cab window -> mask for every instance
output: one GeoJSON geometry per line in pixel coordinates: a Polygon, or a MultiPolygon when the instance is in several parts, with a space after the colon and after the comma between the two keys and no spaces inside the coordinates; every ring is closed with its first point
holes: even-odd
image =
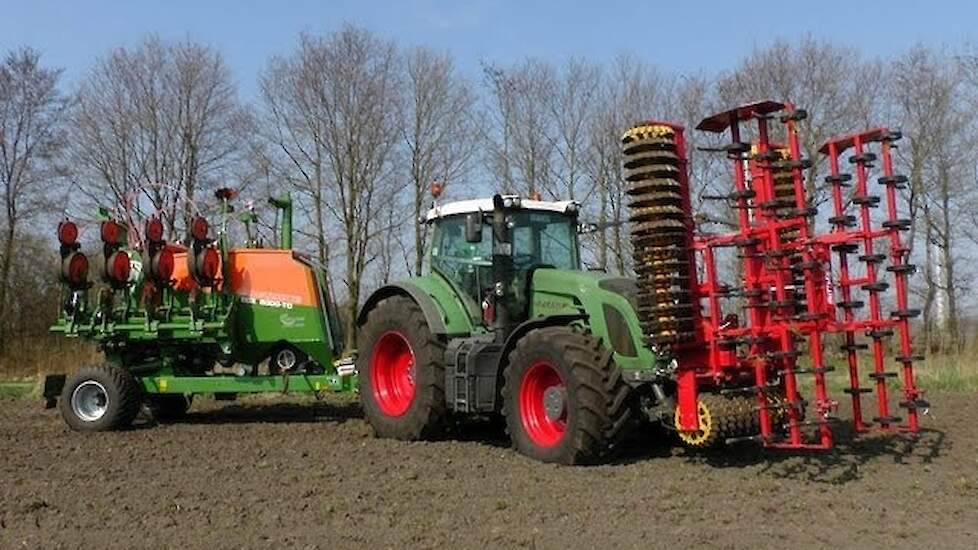
{"type": "Polygon", "coordinates": [[[441,220],[437,223],[431,251],[431,267],[455,284],[463,292],[478,303],[482,300],[481,291],[492,285],[491,276],[492,231],[490,225],[483,225],[481,243],[468,243],[465,237],[465,216],[455,216],[441,220]]]}

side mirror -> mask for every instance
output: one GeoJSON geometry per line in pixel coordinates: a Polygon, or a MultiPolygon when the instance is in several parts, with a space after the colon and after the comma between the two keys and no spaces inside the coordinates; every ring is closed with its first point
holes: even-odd
{"type": "Polygon", "coordinates": [[[465,222],[465,235],[467,243],[478,243],[482,242],[482,230],[483,222],[481,212],[477,213],[470,213],[466,215],[465,222]]]}

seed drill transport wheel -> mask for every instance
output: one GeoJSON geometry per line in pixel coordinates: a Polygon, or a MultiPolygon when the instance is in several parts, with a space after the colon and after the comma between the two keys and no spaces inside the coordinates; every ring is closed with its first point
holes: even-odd
{"type": "Polygon", "coordinates": [[[434,437],[442,431],[447,413],[444,391],[444,344],[430,330],[419,306],[411,298],[397,296],[381,301],[368,315],[365,323],[360,330],[358,346],[361,352],[357,360],[360,383],[360,397],[365,416],[379,437],[413,440],[434,437]]]}
{"type": "Polygon", "coordinates": [[[68,378],[59,401],[59,406],[62,416],[70,428],[80,431],[105,431],[125,428],[131,425],[140,408],[141,393],[135,380],[129,372],[122,368],[110,365],[84,366],[68,378]]]}
{"type": "Polygon", "coordinates": [[[192,396],[180,394],[154,394],[146,397],[146,403],[155,421],[162,423],[174,422],[184,418],[192,403],[192,396]]]}
{"type": "Polygon", "coordinates": [[[608,459],[623,436],[629,423],[631,411],[627,403],[628,389],[617,366],[612,362],[611,353],[588,333],[569,327],[549,327],[531,331],[519,341],[509,356],[505,372],[504,401],[503,411],[513,445],[523,454],[542,461],[566,464],[588,464],[608,459]]]}

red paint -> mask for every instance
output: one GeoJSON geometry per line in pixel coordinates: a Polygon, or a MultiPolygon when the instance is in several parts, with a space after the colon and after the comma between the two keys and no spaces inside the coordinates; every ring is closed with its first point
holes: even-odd
{"type": "Polygon", "coordinates": [[[88,277],[89,262],[85,254],[76,251],[69,254],[64,261],[64,277],[67,283],[72,286],[77,286],[86,282],[88,277]]]}
{"type": "Polygon", "coordinates": [[[122,244],[122,238],[124,231],[121,225],[117,222],[113,220],[109,220],[102,222],[100,229],[101,240],[106,244],[115,245],[122,244]]]}
{"type": "Polygon", "coordinates": [[[57,233],[60,244],[66,246],[74,245],[77,241],[79,233],[77,225],[71,221],[65,220],[59,224],[57,233]]]}
{"type": "Polygon", "coordinates": [[[407,339],[400,331],[390,331],[381,335],[374,347],[370,359],[370,374],[372,395],[376,404],[385,415],[399,417],[407,412],[415,398],[415,356],[407,339]]]}
{"type": "MultiPolygon", "coordinates": [[[[839,333],[846,345],[860,342],[865,331],[894,328],[899,337],[905,402],[915,403],[922,393],[915,386],[911,362],[912,351],[908,319],[884,313],[881,292],[864,293],[859,286],[889,280],[897,310],[907,310],[907,273],[886,273],[881,265],[859,260],[858,256],[876,254],[881,241],[887,240],[891,267],[904,265],[906,248],[897,228],[875,225],[868,203],[851,207],[858,224],[854,227],[835,225],[825,234],[814,234],[801,210],[808,208],[800,144],[795,120],[778,116],[795,110],[790,104],[763,101],[714,115],[704,120],[697,128],[711,132],[728,134],[732,143],[740,143],[744,125],[752,126],[754,154],[729,154],[738,228],[724,235],[696,235],[692,245],[702,269],[696,272],[693,301],[700,304],[697,343],[675,349],[680,430],[696,429],[698,393],[739,388],[756,397],[761,439],[767,448],[830,449],[834,439],[826,417],[838,407],[829,396],[825,378],[825,336],[839,333]],[[785,156],[790,165],[777,164],[793,191],[793,210],[762,206],[776,198],[773,164],[785,156]],[[774,423],[767,391],[757,391],[774,383],[787,401],[799,407],[787,407],[783,432],[774,423]],[[723,282],[716,264],[733,251],[741,260],[740,280],[723,282]],[[812,381],[814,395],[801,418],[800,376],[812,381]],[[739,290],[747,311],[742,320],[730,315],[738,303],[729,300],[731,289],[739,290]],[[865,308],[838,308],[835,301],[852,303],[856,298],[867,301],[865,308]],[[845,253],[831,247],[846,244],[858,245],[857,252],[845,253]],[[784,145],[772,144],[770,135],[784,136],[784,145]],[[808,356],[803,374],[799,362],[802,349],[808,356]],[[850,266],[858,260],[865,268],[854,274],[850,266]],[[787,230],[797,235],[789,240],[782,236],[787,230]],[[786,151],[779,156],[767,153],[775,149],[786,151]],[[789,256],[800,257],[794,268],[789,256]],[[814,434],[804,428],[813,424],[814,434]]],[[[840,156],[848,150],[858,155],[873,150],[880,166],[852,165],[854,196],[880,195],[869,188],[872,172],[887,178],[892,177],[891,134],[886,128],[876,128],[826,142],[820,150],[827,155],[830,175],[840,175],[840,156]]],[[[881,339],[871,340],[872,373],[879,374],[894,363],[881,339]]],[[[891,416],[886,379],[878,376],[873,383],[878,417],[891,416]]],[[[830,202],[834,217],[846,214],[844,182],[832,182],[830,202]]],[[[918,412],[910,407],[905,426],[884,420],[876,423],[880,430],[918,431],[918,412]]],[[[898,220],[896,188],[886,185],[883,204],[888,222],[898,220]]],[[[852,389],[860,389],[860,365],[855,349],[845,355],[852,389]]],[[[859,393],[852,396],[856,430],[867,431],[872,425],[864,420],[859,393]]]]}
{"type": "Polygon", "coordinates": [[[211,247],[207,247],[200,252],[199,265],[199,274],[203,280],[210,281],[214,281],[218,276],[220,268],[220,255],[216,248],[211,247]]]}
{"type": "Polygon", "coordinates": [[[175,258],[173,250],[168,248],[163,248],[156,253],[153,258],[153,275],[157,280],[164,281],[168,281],[172,277],[175,267],[175,258]]]}
{"type": "Polygon", "coordinates": [[[194,218],[191,224],[191,234],[193,238],[199,241],[206,240],[209,230],[209,224],[205,218],[199,216],[194,218]]]}
{"type": "Polygon", "coordinates": [[[118,284],[123,284],[127,282],[130,274],[131,268],[129,255],[124,251],[119,250],[111,253],[106,262],[106,274],[111,281],[118,284]]]}
{"type": "Polygon", "coordinates": [[[158,218],[155,217],[148,220],[146,224],[145,232],[147,240],[152,243],[159,243],[163,241],[164,233],[164,226],[162,221],[158,218]]]}
{"type": "Polygon", "coordinates": [[[559,443],[566,433],[567,423],[567,414],[566,407],[561,416],[554,419],[547,417],[544,402],[544,397],[547,390],[552,387],[565,388],[564,383],[554,366],[545,361],[539,361],[531,365],[523,375],[519,388],[519,409],[520,419],[525,432],[534,444],[543,447],[551,447],[559,443]]]}

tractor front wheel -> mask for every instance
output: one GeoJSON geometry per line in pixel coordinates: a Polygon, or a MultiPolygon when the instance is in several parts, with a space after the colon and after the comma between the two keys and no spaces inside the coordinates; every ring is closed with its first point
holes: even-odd
{"type": "Polygon", "coordinates": [[[590,334],[570,327],[548,327],[531,331],[519,341],[509,356],[504,376],[504,414],[513,444],[521,453],[541,461],[568,464],[594,463],[608,458],[624,434],[630,420],[631,410],[628,404],[629,390],[612,358],[611,352],[590,334]]]}
{"type": "Polygon", "coordinates": [[[437,436],[443,428],[447,415],[445,393],[444,344],[429,328],[420,307],[408,297],[395,296],[382,301],[368,314],[365,324],[360,328],[358,348],[361,352],[357,360],[360,388],[360,397],[365,416],[378,436],[406,440],[416,440],[437,436]]]}
{"type": "Polygon", "coordinates": [[[59,405],[62,416],[70,428],[79,431],[105,431],[125,428],[131,425],[139,411],[141,399],[141,393],[134,378],[128,371],[120,367],[108,365],[84,366],[68,378],[59,401],[59,405]]]}

